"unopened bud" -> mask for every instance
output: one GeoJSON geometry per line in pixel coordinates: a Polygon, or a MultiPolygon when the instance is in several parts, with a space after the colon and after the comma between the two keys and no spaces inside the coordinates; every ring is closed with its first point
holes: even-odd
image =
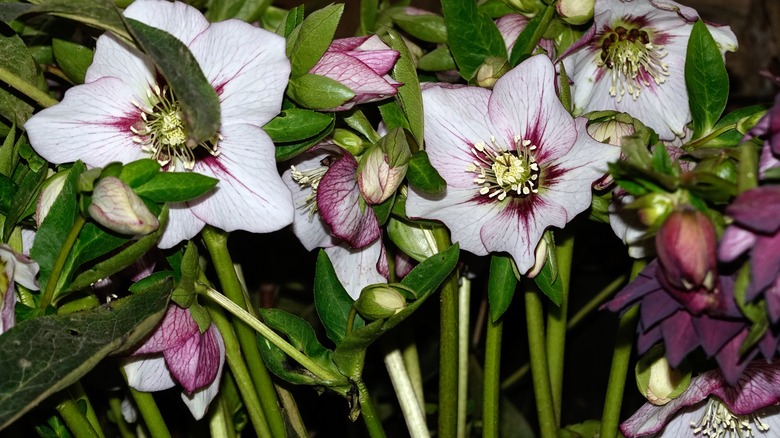
{"type": "Polygon", "coordinates": [[[405,177],[411,155],[411,150],[405,131],[399,127],[392,130],[369,149],[361,158],[358,169],[358,183],[360,191],[367,203],[372,204],[380,204],[390,197],[397,189],[405,177]]]}
{"type": "Polygon", "coordinates": [[[331,137],[335,144],[351,153],[353,156],[357,156],[361,154],[367,145],[360,136],[349,130],[337,128],[332,132],[331,137]]]}
{"type": "Polygon", "coordinates": [[[560,17],[569,24],[578,25],[584,24],[592,18],[594,14],[594,6],[595,0],[559,0],[556,5],[557,12],[560,17]]]}
{"type": "Polygon", "coordinates": [[[701,288],[712,290],[715,284],[717,273],[716,269],[717,257],[717,239],[713,225],[705,214],[692,208],[684,208],[673,211],[663,223],[656,236],[656,248],[661,269],[665,275],[665,279],[669,284],[678,289],[688,291],[701,288]]]}
{"type": "Polygon", "coordinates": [[[158,219],[146,206],[134,191],[117,177],[104,177],[95,185],[91,203],[88,209],[90,216],[97,222],[107,228],[118,233],[136,236],[142,236],[150,233],[159,227],[158,219]]]}
{"type": "Polygon", "coordinates": [[[69,171],[64,171],[54,175],[45,181],[39,196],[36,208],[36,223],[39,228],[64,187],[69,171]]]}
{"type": "Polygon", "coordinates": [[[658,193],[653,193],[643,196],[629,204],[627,208],[638,209],[638,218],[646,227],[654,227],[661,223],[675,207],[676,201],[673,195],[658,193]]]}
{"type": "Polygon", "coordinates": [[[533,266],[525,275],[529,278],[535,278],[542,270],[547,260],[548,245],[545,239],[543,238],[536,247],[535,252],[535,262],[533,266]]]}
{"type": "Polygon", "coordinates": [[[685,370],[671,367],[662,348],[655,347],[637,361],[636,370],[636,376],[637,384],[641,392],[651,404],[659,406],[666,404],[684,392],[689,386],[691,374],[687,367],[681,367],[687,369],[685,370]]]}
{"type": "Polygon", "coordinates": [[[547,5],[541,0],[505,0],[507,4],[515,9],[520,12],[526,14],[535,14],[542,10],[547,5]]]}
{"type": "Polygon", "coordinates": [[[491,89],[499,78],[509,71],[509,65],[506,59],[495,57],[488,57],[482,65],[478,69],[476,75],[476,84],[481,87],[491,89]]]}
{"type": "Polygon", "coordinates": [[[365,287],[354,305],[359,313],[364,317],[370,320],[374,320],[388,318],[403,310],[406,306],[406,300],[402,294],[389,285],[383,284],[377,284],[365,287]]]}

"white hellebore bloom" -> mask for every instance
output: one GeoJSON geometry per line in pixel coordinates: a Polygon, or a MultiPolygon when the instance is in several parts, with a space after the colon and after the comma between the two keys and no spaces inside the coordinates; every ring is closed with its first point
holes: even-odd
{"type": "Polygon", "coordinates": [[[91,167],[100,167],[114,161],[129,162],[143,158],[155,158],[168,170],[189,170],[213,177],[220,181],[215,189],[193,201],[171,205],[170,219],[159,246],[165,249],[194,236],[207,224],[229,231],[239,229],[254,232],[268,232],[280,229],[292,222],[293,208],[290,192],[280,179],[275,164],[273,142],[261,127],[279,113],[290,70],[284,38],[237,20],[209,23],[198,10],[183,3],[152,0],[137,0],[125,10],[124,15],[168,32],[185,44],[193,54],[204,74],[219,96],[222,117],[218,136],[191,149],[184,143],[187,137],[178,101],[149,58],[113,35],[105,34],[98,39],[93,63],[87,71],[85,84],[71,88],[60,103],[35,115],[25,125],[31,143],[38,153],[51,162],[62,163],[81,160],[91,167]]]}

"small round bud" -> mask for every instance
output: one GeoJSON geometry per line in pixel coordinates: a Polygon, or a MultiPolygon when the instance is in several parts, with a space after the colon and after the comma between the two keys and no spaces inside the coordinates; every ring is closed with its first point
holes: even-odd
{"type": "Polygon", "coordinates": [[[662,193],[651,193],[640,198],[628,205],[628,208],[637,209],[639,220],[648,227],[654,227],[661,223],[674,208],[677,203],[674,195],[662,193]]]}
{"type": "Polygon", "coordinates": [[[94,188],[92,201],[88,208],[89,214],[96,222],[113,231],[127,235],[140,236],[148,234],[155,230],[159,227],[158,219],[146,206],[134,191],[117,177],[104,177],[99,180],[94,188]]]}
{"type": "Polygon", "coordinates": [[[364,151],[366,144],[360,136],[349,130],[337,128],[332,132],[331,137],[335,144],[351,153],[354,156],[358,156],[364,151]]]}
{"type": "Polygon", "coordinates": [[[476,75],[476,84],[481,87],[491,89],[500,77],[509,71],[509,65],[506,59],[495,57],[488,57],[482,65],[478,69],[476,75]]]}
{"type": "Polygon", "coordinates": [[[593,18],[595,0],[559,0],[556,5],[557,12],[560,17],[569,24],[578,25],[584,24],[593,18]]]}
{"type": "Polygon", "coordinates": [[[355,306],[360,315],[370,320],[389,318],[402,310],[406,307],[406,301],[403,295],[391,286],[386,284],[378,284],[365,287],[362,291],[358,299],[355,303],[355,306]]]}
{"type": "Polygon", "coordinates": [[[687,367],[672,368],[665,356],[663,348],[655,347],[647,352],[637,363],[635,371],[637,384],[641,393],[645,396],[650,403],[659,406],[666,404],[684,392],[689,386],[691,374],[687,367]]]}

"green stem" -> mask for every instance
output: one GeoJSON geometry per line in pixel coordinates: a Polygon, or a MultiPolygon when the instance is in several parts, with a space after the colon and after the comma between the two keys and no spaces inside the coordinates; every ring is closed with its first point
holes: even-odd
{"type": "Polygon", "coordinates": [[[500,430],[499,425],[500,371],[501,347],[503,327],[503,316],[496,321],[492,321],[492,318],[487,318],[487,322],[484,369],[483,404],[483,437],[490,438],[498,438],[500,430]]]}
{"type": "Polygon", "coordinates": [[[125,421],[121,411],[121,400],[117,397],[114,396],[109,399],[109,406],[115,422],[119,431],[121,438],[135,438],[135,436],[130,430],[126,422],[125,421]]]}
{"type": "Polygon", "coordinates": [[[400,335],[404,341],[402,352],[404,366],[408,375],[420,406],[425,406],[424,399],[422,371],[421,370],[418,350],[415,342],[412,328],[414,323],[412,320],[408,320],[400,327],[400,335]]]}
{"type": "Polygon", "coordinates": [[[550,306],[547,319],[546,346],[550,383],[553,399],[555,415],[560,427],[565,347],[567,327],[568,301],[574,240],[574,235],[564,230],[559,233],[564,236],[558,243],[556,247],[558,270],[558,280],[561,284],[562,292],[561,306],[550,306]]]}
{"type": "Polygon", "coordinates": [[[308,432],[292,393],[282,386],[280,384],[276,389],[290,428],[294,436],[301,438],[310,436],[308,432]]]}
{"type": "MultiPolygon", "coordinates": [[[[263,362],[258,348],[256,335],[252,329],[243,322],[234,320],[233,325],[241,347],[242,352],[256,391],[259,396],[266,419],[274,436],[285,436],[286,428],[282,414],[280,410],[275,389],[269,373],[263,362]]],[[[223,291],[230,300],[245,309],[252,309],[247,304],[248,300],[237,274],[231,257],[227,247],[228,234],[207,225],[202,231],[202,235],[216,271],[223,291]]]]}
{"type": "Polygon", "coordinates": [[[94,429],[85,415],[81,411],[77,403],[68,395],[64,395],[65,399],[56,406],[57,411],[63,419],[68,427],[76,438],[100,438],[100,436],[94,429]]]}
{"type": "Polygon", "coordinates": [[[69,254],[82,228],[86,222],[84,217],[80,214],[78,214],[71,228],[55,261],[49,278],[47,282],[46,287],[40,301],[39,307],[41,316],[45,312],[47,307],[51,304],[62,270],[67,260],[69,254]]]}
{"type": "Polygon", "coordinates": [[[267,436],[277,436],[272,434],[268,424],[257,393],[255,392],[249,370],[244,362],[239,342],[229,321],[219,307],[209,306],[209,313],[214,323],[221,332],[225,346],[228,365],[234,377],[248,414],[253,425],[257,435],[262,437],[267,436]]]}
{"type": "Polygon", "coordinates": [[[465,438],[467,434],[467,428],[469,373],[468,363],[469,359],[468,355],[469,351],[469,327],[470,313],[471,283],[467,278],[463,277],[460,281],[460,285],[458,293],[458,327],[459,331],[458,336],[458,411],[457,434],[458,438],[465,438]]]}
{"type": "Polygon", "coordinates": [[[87,393],[85,391],[80,381],[77,381],[75,384],[71,385],[70,390],[75,400],[82,400],[86,406],[86,417],[100,438],[104,438],[105,436],[96,413],[87,393]]]}
{"type": "Polygon", "coordinates": [[[711,140],[730,130],[736,129],[737,124],[730,124],[722,127],[716,130],[711,132],[705,136],[698,139],[689,143],[682,148],[686,151],[692,151],[700,145],[705,144],[711,140]]]}
{"type": "MultiPolygon", "coordinates": [[[[614,438],[618,436],[618,427],[620,412],[633,344],[636,334],[636,327],[639,311],[638,306],[634,306],[621,317],[618,327],[610,372],[602,416],[600,434],[601,438],[614,438]]],[[[631,280],[639,273],[646,264],[645,260],[636,260],[632,268],[631,280]]]]}
{"type": "Polygon", "coordinates": [[[347,317],[345,329],[345,336],[349,336],[351,334],[354,324],[354,323],[357,313],[356,306],[355,308],[354,303],[350,308],[347,317]]]}
{"type": "Polygon", "coordinates": [[[219,438],[223,437],[226,438],[235,436],[232,419],[228,410],[224,395],[221,391],[214,403],[214,408],[210,410],[209,421],[209,436],[219,438]]]}
{"type": "MultiPolygon", "coordinates": [[[[152,393],[139,391],[129,386],[130,393],[134,400],[138,409],[151,436],[158,438],[170,438],[171,436],[166,424],[157,406],[152,393]]],[[[127,380],[124,370],[120,370],[126,382],[127,380]]]]}
{"type": "Polygon", "coordinates": [[[545,298],[533,282],[528,281],[523,285],[526,287],[525,296],[527,332],[529,342],[530,360],[534,391],[541,438],[556,438],[558,434],[558,422],[555,416],[554,404],[548,371],[545,343],[543,302],[545,298]]]}
{"type": "Polygon", "coordinates": [[[383,438],[386,436],[382,425],[381,420],[377,414],[365,384],[360,378],[359,380],[355,382],[357,387],[360,407],[361,411],[361,415],[366,425],[371,438],[383,438]]]}
{"type": "Polygon", "coordinates": [[[39,89],[32,84],[24,80],[15,74],[0,66],[0,81],[4,82],[36,102],[42,107],[47,108],[59,103],[57,100],[51,97],[45,92],[39,89]]]}
{"type": "Polygon", "coordinates": [[[343,380],[343,376],[337,376],[323,368],[300,351],[283,339],[270,328],[255,318],[242,308],[237,305],[228,298],[211,288],[206,287],[200,293],[205,296],[240,320],[247,324],[247,326],[256,331],[267,340],[273,344],[321,380],[332,382],[343,380]]]}
{"type": "MultiPolygon", "coordinates": [[[[443,437],[454,437],[457,433],[458,383],[458,274],[454,271],[446,278],[441,287],[440,302],[440,350],[439,377],[438,436],[443,437]]],[[[436,251],[449,247],[451,243],[447,230],[442,228],[437,228],[432,231],[437,247],[436,251]]]]}

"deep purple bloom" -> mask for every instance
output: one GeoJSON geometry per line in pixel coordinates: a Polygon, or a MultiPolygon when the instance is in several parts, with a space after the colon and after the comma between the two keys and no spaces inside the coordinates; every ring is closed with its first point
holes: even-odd
{"type": "Polygon", "coordinates": [[[395,81],[388,74],[395,64],[399,56],[399,52],[391,49],[376,35],[369,36],[335,39],[323,56],[310,71],[310,73],[324,76],[337,81],[349,88],[355,93],[354,97],[336,108],[328,109],[332,111],[341,111],[351,109],[354,105],[372,102],[385,99],[396,94],[398,89],[402,84],[395,81]]]}

